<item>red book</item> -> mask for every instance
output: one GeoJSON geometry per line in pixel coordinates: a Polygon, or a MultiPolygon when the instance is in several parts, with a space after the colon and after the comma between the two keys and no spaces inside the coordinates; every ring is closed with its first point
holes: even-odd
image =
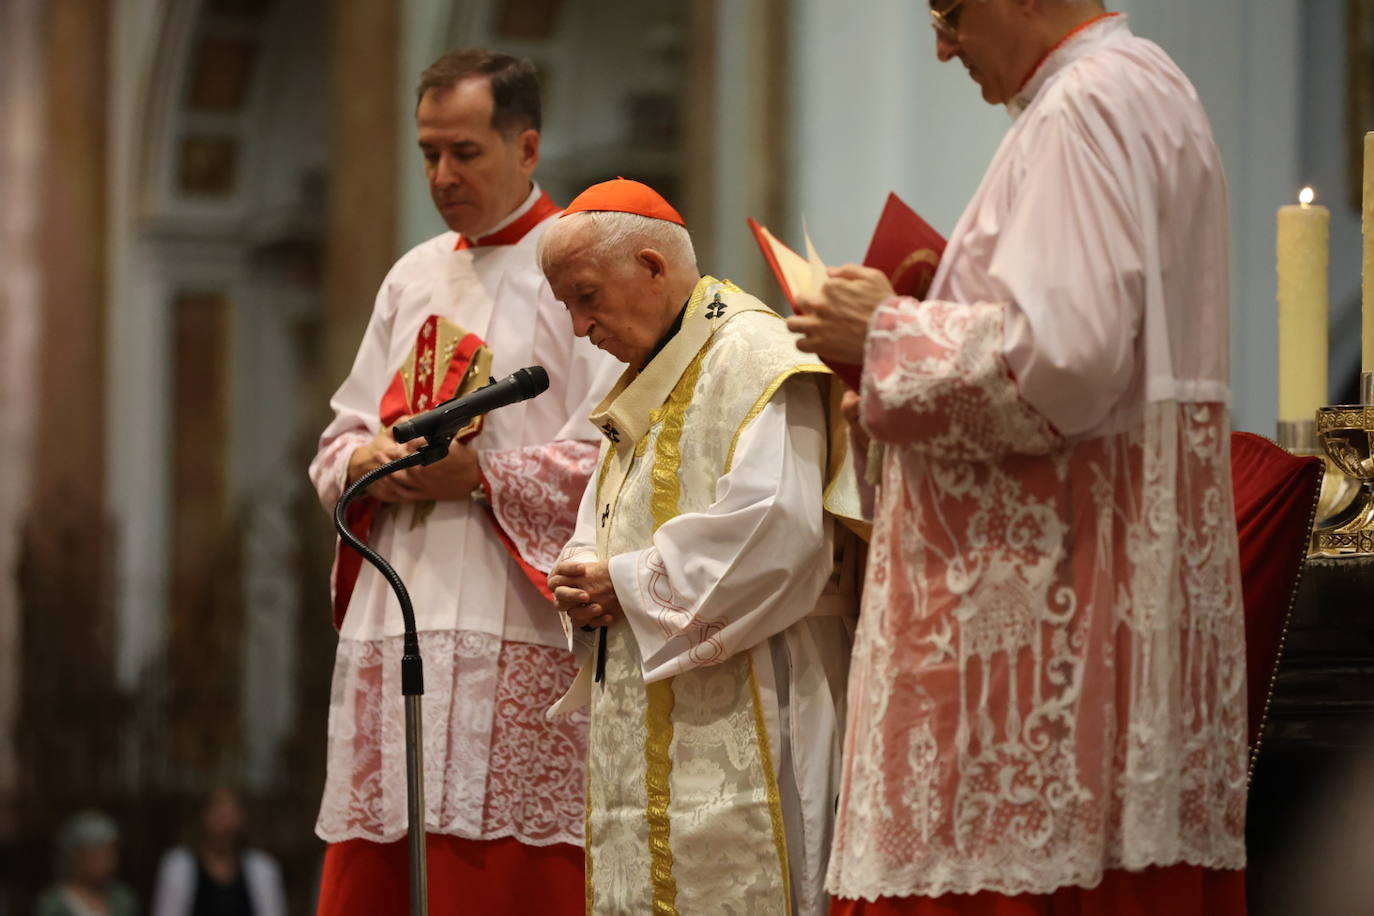
{"type": "Polygon", "coordinates": [[[863,263],[886,274],[898,295],[922,299],[926,296],[946,246],[946,240],[932,227],[895,194],[891,192],[877,224],[863,263]]]}
{"type": "MultiPolygon", "coordinates": [[[[927,293],[946,243],[944,238],[895,194],[890,194],[876,226],[863,264],[886,273],[898,295],[923,298],[927,293]]],[[[809,236],[805,237],[807,256],[802,256],[778,240],[769,230],[750,218],[748,224],[785,297],[796,312],[796,298],[816,291],[825,279],[827,268],[816,253],[809,236]]],[[[859,390],[862,366],[825,360],[826,364],[853,390],[859,390]]]]}

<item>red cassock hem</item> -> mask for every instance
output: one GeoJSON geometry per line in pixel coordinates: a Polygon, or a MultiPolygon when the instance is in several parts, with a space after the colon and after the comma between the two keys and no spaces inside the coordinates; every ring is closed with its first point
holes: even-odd
{"type": "MultiPolygon", "coordinates": [[[[454,914],[551,914],[581,914],[585,908],[584,850],[566,843],[534,848],[510,838],[486,841],[431,834],[427,838],[430,913],[439,916],[454,914]]],[[[359,840],[327,845],[322,872],[317,916],[409,916],[409,866],[407,841],[382,844],[359,840]]]]}
{"type": "Polygon", "coordinates": [[[831,903],[830,916],[1157,916],[1242,916],[1246,911],[1245,872],[1214,870],[1187,865],[1149,868],[1138,872],[1115,870],[1105,872],[1101,883],[1095,888],[1063,887],[1049,895],[1006,895],[990,892],[929,897],[880,898],[874,902],[835,898],[831,903]]]}

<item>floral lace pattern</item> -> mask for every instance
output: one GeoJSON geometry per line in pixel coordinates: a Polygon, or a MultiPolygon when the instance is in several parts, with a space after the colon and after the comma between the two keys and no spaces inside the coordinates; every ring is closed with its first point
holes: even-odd
{"type": "Polygon", "coordinates": [[[504,451],[479,451],[479,461],[489,487],[492,510],[498,522],[527,563],[545,573],[551,571],[561,550],[571,537],[580,500],[598,458],[598,443],[578,440],[562,440],[547,444],[504,451]]]}
{"type": "Polygon", "coordinates": [[[875,381],[863,392],[873,405],[863,416],[876,439],[907,442],[947,459],[971,461],[983,460],[1011,451],[1042,455],[1060,441],[1050,424],[1022,400],[1002,356],[1003,308],[996,304],[967,305],[932,301],[918,303],[908,299],[893,299],[877,309],[869,334],[871,345],[885,356],[876,365],[875,381]]]}
{"type": "Polygon", "coordinates": [[[870,334],[862,413],[865,427],[886,442],[866,585],[851,673],[843,784],[828,888],[846,899],[979,892],[1046,893],[1065,885],[1094,886],[1104,870],[1178,863],[1230,869],[1244,866],[1245,750],[1244,640],[1229,471],[1228,415],[1223,405],[1161,402],[1141,406],[1138,421],[1122,432],[1065,443],[1017,396],[1015,383],[999,364],[1001,308],[904,301],[882,307],[870,334]]]}
{"type": "MultiPolygon", "coordinates": [[[[583,842],[587,715],[584,710],[551,722],[543,713],[566,691],[576,672],[576,663],[565,650],[514,642],[472,631],[420,633],[426,691],[422,701],[425,772],[426,827],[429,831],[479,839],[511,837],[530,845],[583,842]]],[[[331,697],[327,777],[316,834],[329,843],[358,838],[385,843],[404,837],[407,827],[404,714],[400,683],[401,637],[372,641],[340,640],[331,697]]]]}
{"type": "Polygon", "coordinates": [[[593,691],[592,745],[589,763],[594,801],[588,818],[595,849],[591,874],[596,912],[656,913],[660,896],[671,899],[680,913],[784,914],[787,895],[773,831],[762,747],[765,739],[757,729],[750,654],[737,655],[716,666],[693,669],[645,688],[634,637],[624,625],[609,629],[606,681],[593,691]],[[663,823],[663,846],[655,846],[654,822],[663,823]],[[666,864],[666,874],[653,871],[666,864]]]}

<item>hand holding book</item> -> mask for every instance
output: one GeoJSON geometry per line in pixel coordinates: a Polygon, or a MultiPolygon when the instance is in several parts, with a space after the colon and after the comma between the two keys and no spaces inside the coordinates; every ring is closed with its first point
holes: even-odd
{"type": "Polygon", "coordinates": [[[827,278],[817,290],[798,295],[793,304],[795,313],[788,321],[788,328],[802,337],[796,344],[802,351],[818,353],[836,371],[850,388],[858,390],[866,335],[870,317],[877,306],[895,294],[889,280],[881,271],[859,265],[847,265],[829,269],[827,278]]]}
{"type": "Polygon", "coordinates": [[[858,391],[862,370],[862,345],[868,317],[880,302],[894,294],[921,298],[925,297],[945,247],[945,239],[894,194],[890,194],[875,230],[862,267],[854,265],[828,270],[806,235],[806,258],[781,243],[772,233],[752,219],[747,222],[796,316],[788,321],[793,330],[804,335],[800,348],[818,353],[851,389],[858,391]],[[855,346],[854,321],[862,320],[855,346]]]}

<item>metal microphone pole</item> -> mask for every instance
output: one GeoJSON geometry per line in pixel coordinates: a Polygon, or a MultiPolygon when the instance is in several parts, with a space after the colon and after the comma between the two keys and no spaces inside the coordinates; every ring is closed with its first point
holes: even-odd
{"type": "Polygon", "coordinates": [[[404,636],[401,670],[405,715],[411,916],[428,916],[428,902],[421,701],[424,692],[423,669],[412,602],[404,584],[392,566],[350,531],[346,522],[347,505],[361,492],[381,478],[408,468],[433,464],[448,456],[451,441],[476,415],[537,396],[549,387],[547,370],[537,365],[520,369],[500,382],[495,382],[465,396],[454,398],[413,419],[397,424],[392,434],[401,442],[424,436],[426,443],[416,452],[366,473],[347,488],[334,509],[335,528],[342,540],[375,566],[395,591],[403,616],[404,636]]]}
{"type": "Polygon", "coordinates": [[[399,602],[404,622],[403,655],[401,662],[401,678],[405,719],[409,856],[410,864],[410,916],[428,916],[428,900],[421,701],[424,691],[423,667],[412,603],[404,583],[391,565],[350,530],[346,522],[347,507],[355,497],[377,480],[405,469],[432,464],[446,456],[453,436],[451,432],[407,456],[369,471],[348,487],[336,505],[334,514],[335,528],[341,538],[376,568],[390,584],[399,602]]]}

